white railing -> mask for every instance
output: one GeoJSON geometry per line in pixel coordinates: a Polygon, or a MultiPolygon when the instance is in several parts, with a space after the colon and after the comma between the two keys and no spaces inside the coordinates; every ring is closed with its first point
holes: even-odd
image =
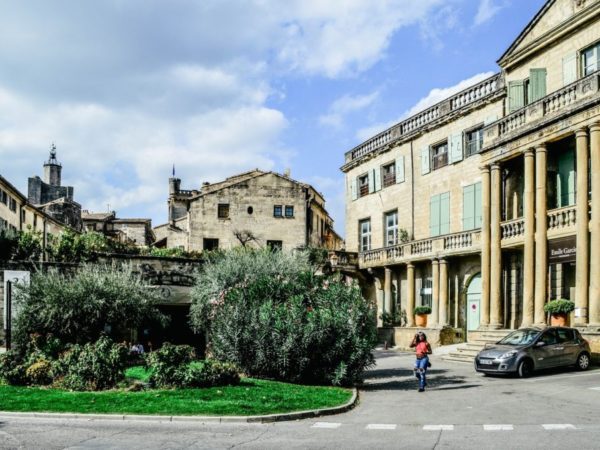
{"type": "Polygon", "coordinates": [[[472,246],[473,242],[473,232],[467,232],[451,235],[444,237],[444,249],[450,250],[457,249],[468,248],[472,246]]]}
{"type": "Polygon", "coordinates": [[[512,219],[514,220],[506,221],[501,223],[501,239],[511,239],[519,237],[524,235],[525,228],[524,227],[524,218],[512,219]]]}
{"type": "Polygon", "coordinates": [[[572,227],[576,225],[576,206],[570,206],[548,211],[548,230],[554,230],[568,227],[572,227]]]}

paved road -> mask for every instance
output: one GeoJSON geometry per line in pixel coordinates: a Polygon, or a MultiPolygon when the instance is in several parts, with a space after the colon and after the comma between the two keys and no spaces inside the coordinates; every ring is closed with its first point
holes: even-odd
{"type": "Polygon", "coordinates": [[[447,448],[476,449],[565,448],[594,449],[600,446],[600,368],[582,373],[570,370],[546,372],[527,379],[485,377],[474,373],[470,365],[440,361],[434,356],[427,391],[419,394],[411,369],[413,356],[392,351],[382,351],[377,354],[377,366],[370,372],[361,393],[360,405],[348,413],[316,419],[270,424],[222,424],[170,423],[99,420],[67,420],[0,417],[0,448],[67,448],[74,449],[141,448],[145,449],[198,448],[298,449],[303,448],[327,449],[398,448],[421,449],[447,448]]]}

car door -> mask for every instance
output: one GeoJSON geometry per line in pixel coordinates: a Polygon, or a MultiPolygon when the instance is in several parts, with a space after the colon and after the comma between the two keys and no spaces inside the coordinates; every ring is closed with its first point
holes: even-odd
{"type": "Polygon", "coordinates": [[[560,362],[561,365],[571,365],[575,364],[579,351],[579,345],[575,338],[575,334],[572,329],[564,328],[557,328],[557,332],[558,338],[559,348],[562,347],[560,362]]]}
{"type": "Polygon", "coordinates": [[[535,362],[535,369],[543,369],[557,366],[561,364],[560,360],[562,356],[562,348],[559,344],[557,334],[555,329],[549,329],[544,331],[533,347],[533,351],[535,362]]]}

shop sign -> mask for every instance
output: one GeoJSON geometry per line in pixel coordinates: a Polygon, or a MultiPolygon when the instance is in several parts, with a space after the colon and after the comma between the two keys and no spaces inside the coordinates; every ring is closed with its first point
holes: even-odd
{"type": "Polygon", "coordinates": [[[568,237],[549,241],[548,246],[548,260],[550,264],[555,264],[575,262],[576,260],[576,236],[572,236],[568,237]]]}

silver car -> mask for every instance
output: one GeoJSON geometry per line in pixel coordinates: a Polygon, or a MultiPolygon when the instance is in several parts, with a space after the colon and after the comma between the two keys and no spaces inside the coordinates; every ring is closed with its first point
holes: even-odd
{"type": "Polygon", "coordinates": [[[549,327],[542,330],[535,328],[525,328],[514,331],[495,344],[487,346],[479,352],[475,359],[475,371],[487,374],[499,374],[516,373],[521,377],[527,377],[535,370],[564,366],[574,366],[581,370],[589,369],[591,352],[589,344],[576,329],[564,327],[549,327]]]}

